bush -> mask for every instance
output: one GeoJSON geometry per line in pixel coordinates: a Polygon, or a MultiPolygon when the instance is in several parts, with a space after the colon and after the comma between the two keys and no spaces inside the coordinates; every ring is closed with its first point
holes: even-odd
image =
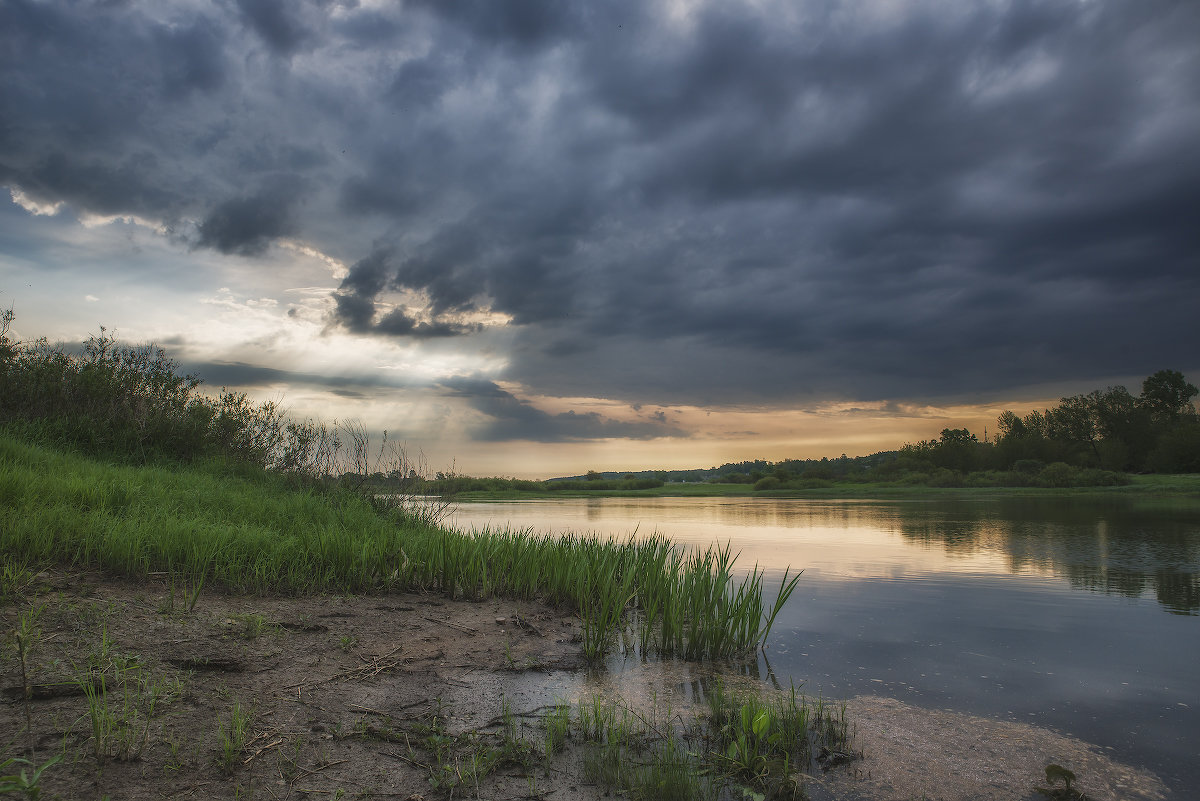
{"type": "Polygon", "coordinates": [[[1000,471],[998,474],[998,482],[1000,486],[1013,487],[1025,487],[1034,486],[1036,476],[1013,470],[1008,471],[1000,471]]]}
{"type": "Polygon", "coordinates": [[[753,486],[754,491],[761,491],[777,489],[781,487],[781,481],[774,476],[767,476],[757,481],[753,486]]]}
{"type": "Polygon", "coordinates": [[[960,472],[946,468],[938,468],[935,472],[928,477],[927,485],[931,487],[959,487],[963,486],[963,477],[960,472]]]}
{"type": "Polygon", "coordinates": [[[1063,462],[1055,462],[1042,469],[1037,477],[1037,482],[1040,486],[1055,488],[1075,486],[1077,482],[1078,472],[1075,468],[1063,462]]]}
{"type": "Polygon", "coordinates": [[[831,480],[810,478],[802,478],[788,483],[787,488],[804,490],[811,489],[819,489],[830,488],[834,486],[834,482],[831,480]]]}
{"type": "Polygon", "coordinates": [[[12,311],[0,315],[0,425],[25,437],[90,455],[136,463],[164,460],[191,463],[205,458],[245,463],[315,479],[347,472],[366,473],[366,434],[359,426],[345,426],[339,429],[312,422],[287,422],[278,403],[253,403],[243,394],[222,391],[216,398],[200,393],[200,377],[180,374],[178,365],[156,346],[130,347],[121,345],[103,329],[83,343],[81,355],[47,343],[44,338],[25,344],[9,337],[12,311]]]}
{"type": "Polygon", "coordinates": [[[620,485],[621,489],[628,490],[637,490],[657,488],[663,486],[663,481],[659,479],[646,477],[642,478],[631,477],[622,481],[620,485]]]}
{"type": "Polygon", "coordinates": [[[1200,473],[1200,424],[1193,418],[1176,424],[1161,438],[1156,446],[1147,457],[1145,468],[1157,473],[1200,473]]]}
{"type": "Polygon", "coordinates": [[[1130,478],[1125,474],[1108,470],[1090,469],[1080,470],[1076,478],[1077,486],[1117,486],[1130,484],[1130,478]]]}
{"type": "Polygon", "coordinates": [[[964,486],[971,487],[987,487],[1006,486],[1005,482],[1008,472],[994,471],[980,471],[967,474],[964,478],[964,486]]]}

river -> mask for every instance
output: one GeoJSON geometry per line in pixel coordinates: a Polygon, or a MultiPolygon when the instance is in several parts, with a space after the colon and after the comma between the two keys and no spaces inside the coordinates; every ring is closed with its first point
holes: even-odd
{"type": "Polygon", "coordinates": [[[784,684],[794,680],[808,694],[842,699],[862,694],[889,696],[915,706],[958,711],[1049,727],[1098,746],[1120,761],[1154,771],[1180,797],[1191,797],[1200,777],[1200,506],[1130,499],[1023,498],[917,501],[858,501],[691,497],[687,498],[582,498],[460,504],[448,523],[462,529],[511,528],[623,537],[660,532],[685,547],[730,542],[743,571],[759,565],[777,585],[785,568],[804,570],[798,587],[777,620],[759,664],[763,675],[784,684]]]}

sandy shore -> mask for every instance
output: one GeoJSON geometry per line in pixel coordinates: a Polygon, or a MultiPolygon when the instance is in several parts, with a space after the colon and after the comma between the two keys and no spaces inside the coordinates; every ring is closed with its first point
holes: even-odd
{"type": "MultiPolygon", "coordinates": [[[[586,676],[580,651],[578,621],[566,610],[512,600],[454,601],[425,594],[304,598],[232,595],[206,588],[189,614],[164,580],[136,583],[85,573],[43,573],[18,602],[0,609],[0,623],[11,633],[26,610],[41,608],[25,667],[36,698],[22,701],[21,661],[9,636],[0,667],[0,723],[6,759],[33,747],[37,765],[66,748],[66,757],[42,775],[43,798],[366,798],[601,799],[606,790],[584,782],[573,748],[537,765],[501,765],[479,779],[458,783],[453,777],[471,775],[460,763],[439,766],[419,742],[433,733],[462,743],[495,741],[505,699],[529,737],[536,739],[540,708],[555,701],[571,702],[583,691],[628,696],[632,703],[670,703],[677,714],[690,715],[688,683],[666,670],[634,670],[619,676],[586,676]],[[107,742],[107,759],[98,764],[88,703],[76,679],[89,676],[89,664],[106,664],[111,716],[130,725],[107,742]],[[249,721],[234,754],[227,749],[236,709],[249,721]],[[123,666],[124,688],[117,687],[113,665],[123,666]],[[449,779],[441,789],[430,782],[432,772],[449,779]],[[27,710],[34,734],[24,732],[27,710]],[[155,696],[153,715],[145,706],[155,696]]],[[[1119,764],[1092,746],[1036,727],[910,707],[885,698],[855,698],[847,703],[863,759],[807,782],[814,799],[1029,799],[1048,761],[1067,765],[1080,776],[1079,786],[1095,801],[1166,799],[1166,791],[1155,777],[1119,764]]],[[[463,759],[469,748],[448,749],[446,760],[463,759]]]]}

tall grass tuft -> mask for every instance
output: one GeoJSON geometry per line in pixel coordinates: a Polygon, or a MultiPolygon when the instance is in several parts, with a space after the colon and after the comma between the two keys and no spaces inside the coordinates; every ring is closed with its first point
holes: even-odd
{"type": "Polygon", "coordinates": [[[844,708],[806,699],[793,687],[781,693],[732,692],[718,679],[704,687],[705,710],[690,721],[682,715],[643,715],[623,701],[607,701],[596,695],[578,700],[576,727],[584,748],[583,766],[585,778],[635,799],[806,798],[800,779],[822,764],[813,755],[834,749],[847,759],[852,758],[852,739],[845,725],[844,708]]]}

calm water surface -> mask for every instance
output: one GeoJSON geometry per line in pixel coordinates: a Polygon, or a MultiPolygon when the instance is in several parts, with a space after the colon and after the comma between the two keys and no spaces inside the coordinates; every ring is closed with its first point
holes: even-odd
{"type": "Polygon", "coordinates": [[[803,682],[805,692],[837,698],[865,694],[887,695],[917,706],[944,708],[1048,726],[1109,750],[1117,759],[1155,771],[1181,797],[1193,796],[1200,775],[1200,506],[1164,506],[1129,500],[1005,499],[958,501],[846,501],[739,498],[592,498],[461,504],[450,523],[464,529],[507,526],[556,533],[567,531],[624,537],[659,532],[684,545],[731,542],[743,571],[757,564],[777,582],[786,566],[805,571],[794,595],[778,619],[759,669],[782,684],[803,682]]]}

